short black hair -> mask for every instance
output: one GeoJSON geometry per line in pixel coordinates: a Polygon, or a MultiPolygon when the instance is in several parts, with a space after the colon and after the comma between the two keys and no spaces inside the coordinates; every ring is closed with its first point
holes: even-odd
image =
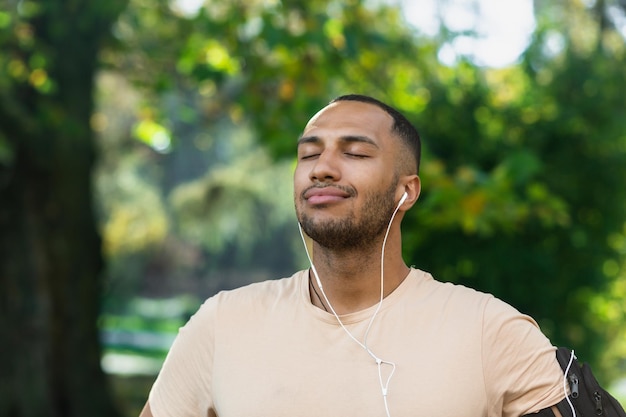
{"type": "Polygon", "coordinates": [[[355,101],[372,104],[380,108],[390,115],[393,119],[392,132],[396,133],[402,140],[412,153],[415,160],[416,173],[419,173],[421,154],[421,141],[420,136],[417,130],[405,116],[396,109],[370,96],[358,94],[350,94],[340,96],[332,100],[330,103],[345,101],[355,101]]]}

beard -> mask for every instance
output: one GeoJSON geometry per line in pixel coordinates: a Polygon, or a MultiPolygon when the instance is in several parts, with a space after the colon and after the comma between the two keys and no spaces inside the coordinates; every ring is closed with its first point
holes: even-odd
{"type": "Polygon", "coordinates": [[[323,247],[334,250],[346,250],[372,246],[383,234],[387,228],[395,209],[395,193],[399,179],[395,178],[390,187],[382,193],[374,193],[366,194],[360,215],[353,212],[342,218],[317,221],[306,214],[299,211],[296,205],[297,216],[304,232],[316,242],[323,247]]]}

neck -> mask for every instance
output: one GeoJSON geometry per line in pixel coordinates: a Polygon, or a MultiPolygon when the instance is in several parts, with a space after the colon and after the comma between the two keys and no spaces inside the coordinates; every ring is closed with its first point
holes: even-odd
{"type": "MultiPolygon", "coordinates": [[[[341,250],[331,250],[314,244],[314,264],[325,293],[337,314],[345,314],[365,309],[379,302],[380,298],[382,237],[367,247],[363,247],[341,250]]],[[[387,296],[399,286],[407,275],[409,271],[401,256],[401,248],[400,235],[399,230],[390,234],[385,248],[383,297],[387,296]]],[[[323,296],[314,276],[311,271],[311,279],[313,287],[322,297],[318,299],[313,291],[311,299],[313,303],[321,308],[328,309],[327,303],[323,296]]]]}

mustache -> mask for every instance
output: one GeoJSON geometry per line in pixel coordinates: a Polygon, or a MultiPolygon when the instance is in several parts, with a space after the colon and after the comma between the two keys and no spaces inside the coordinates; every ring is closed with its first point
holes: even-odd
{"type": "Polygon", "coordinates": [[[301,192],[300,197],[301,201],[305,199],[305,195],[309,190],[314,189],[321,189],[329,187],[333,187],[340,190],[345,193],[352,197],[356,196],[356,191],[354,188],[347,186],[328,184],[315,184],[308,187],[301,192]]]}

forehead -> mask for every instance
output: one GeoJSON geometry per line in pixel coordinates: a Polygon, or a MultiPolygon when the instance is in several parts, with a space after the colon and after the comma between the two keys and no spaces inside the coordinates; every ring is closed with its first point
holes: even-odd
{"type": "Polygon", "coordinates": [[[313,136],[320,137],[362,136],[377,140],[382,140],[390,134],[393,121],[392,117],[382,109],[372,104],[355,101],[340,101],[331,104],[321,110],[309,120],[303,132],[303,137],[313,136]]]}

